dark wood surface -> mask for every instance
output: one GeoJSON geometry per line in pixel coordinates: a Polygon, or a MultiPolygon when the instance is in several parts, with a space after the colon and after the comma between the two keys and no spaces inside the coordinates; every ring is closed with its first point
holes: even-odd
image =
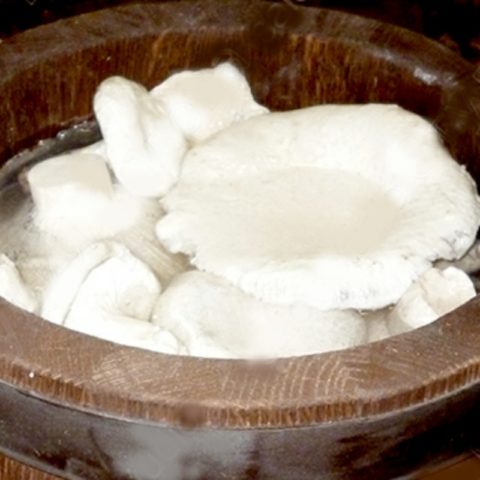
{"type": "Polygon", "coordinates": [[[477,425],[480,420],[477,408],[480,386],[461,390],[449,396],[408,409],[398,409],[387,414],[336,422],[314,424],[308,427],[267,429],[181,428],[145,421],[108,418],[56,404],[18,392],[14,387],[0,385],[0,403],[5,409],[1,419],[3,432],[1,451],[33,466],[47,465],[51,473],[76,478],[97,480],[118,479],[179,479],[183,480],[260,479],[288,480],[295,479],[313,480],[322,479],[390,479],[423,469],[429,463],[438,463],[461,455],[476,439],[469,425],[477,425]]]}
{"type": "MultiPolygon", "coordinates": [[[[116,345],[53,326],[0,300],[0,451],[74,478],[259,479],[382,479],[408,474],[428,464],[443,461],[478,445],[480,382],[480,299],[476,299],[430,326],[385,341],[340,352],[279,360],[264,364],[168,356],[116,345]]],[[[91,115],[91,98],[99,81],[112,74],[124,75],[151,87],[178,69],[208,66],[229,58],[244,69],[258,99],[274,109],[287,109],[327,102],[394,101],[433,120],[438,126],[452,152],[480,180],[480,144],[478,136],[480,89],[472,66],[442,46],[410,32],[341,13],[245,1],[205,1],[129,6],[66,20],[12,37],[0,44],[0,164],[25,147],[91,115]]]]}
{"type": "MultiPolygon", "coordinates": [[[[476,480],[480,479],[480,459],[476,456],[472,454],[469,456],[461,456],[458,460],[454,460],[448,465],[437,467],[433,467],[430,472],[420,473],[411,478],[418,478],[418,480],[476,480]]],[[[3,480],[59,480],[60,477],[45,473],[16,461],[0,454],[0,478],[3,480]]]]}
{"type": "MultiPolygon", "coordinates": [[[[306,6],[316,6],[339,9],[391,23],[423,33],[446,44],[459,51],[469,59],[480,62],[480,0],[312,0],[290,0],[291,2],[306,6]]],[[[131,3],[140,3],[146,0],[71,0],[67,2],[63,0],[0,0],[0,36],[9,36],[20,31],[63,18],[104,8],[131,3]]],[[[256,0],[260,1],[286,1],[284,0],[256,0]]]]}
{"type": "Polygon", "coordinates": [[[59,477],[46,473],[34,468],[16,461],[4,455],[0,454],[0,478],[3,480],[57,480],[61,477],[59,477]]]}
{"type": "MultiPolygon", "coordinates": [[[[446,465],[434,466],[423,472],[419,472],[413,478],[420,480],[476,480],[480,479],[480,458],[473,453],[469,455],[463,455],[458,458],[453,460],[446,465]]],[[[58,480],[61,478],[44,472],[16,461],[10,458],[0,454],[0,478],[3,480],[58,480]]]]}

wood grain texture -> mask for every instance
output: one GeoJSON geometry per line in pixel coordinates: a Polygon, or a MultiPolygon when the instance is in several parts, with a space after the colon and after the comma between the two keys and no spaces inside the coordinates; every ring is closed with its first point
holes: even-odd
{"type": "Polygon", "coordinates": [[[48,474],[16,461],[0,453],[0,478],[3,480],[59,480],[59,477],[48,474]]]}
{"type": "Polygon", "coordinates": [[[110,418],[55,404],[20,392],[13,387],[0,384],[0,404],[5,409],[0,420],[0,428],[3,432],[2,445],[5,452],[15,452],[17,458],[27,463],[48,465],[51,472],[67,478],[94,480],[120,479],[187,480],[260,479],[277,480],[362,479],[389,479],[408,474],[429,463],[444,461],[465,451],[475,440],[475,432],[469,426],[479,424],[480,414],[477,407],[480,385],[412,408],[395,410],[390,413],[343,421],[318,423],[307,427],[231,429],[198,427],[180,428],[154,422],[110,418]]]}
{"type": "MultiPolygon", "coordinates": [[[[480,476],[480,459],[473,454],[468,455],[463,455],[445,465],[440,465],[434,466],[426,472],[420,472],[411,478],[422,480],[477,480],[480,476]]],[[[41,472],[41,471],[23,464],[5,456],[0,453],[0,478],[3,480],[59,480],[60,477],[41,472]]]]}
{"type": "MultiPolygon", "coordinates": [[[[420,480],[477,480],[480,476],[480,459],[473,454],[467,454],[459,457],[451,461],[446,465],[434,465],[426,471],[417,472],[413,478],[420,480]]],[[[0,478],[3,480],[59,480],[60,477],[45,473],[39,470],[16,461],[0,453],[0,478]]]]}
{"type": "MultiPolygon", "coordinates": [[[[57,458],[59,472],[85,461],[85,448],[96,449],[92,437],[66,442],[61,431],[44,422],[34,407],[19,412],[21,400],[42,402],[51,421],[53,409],[62,408],[58,423],[67,433],[89,423],[104,436],[111,422],[119,422],[115,433],[88,465],[92,472],[103,470],[104,479],[118,467],[129,424],[151,426],[131,444],[143,455],[154,443],[171,446],[176,434],[186,453],[177,458],[176,475],[187,453],[209,450],[204,454],[215,464],[224,452],[232,455],[228,466],[234,478],[384,478],[381,473],[403,474],[425,462],[435,461],[473,442],[469,428],[477,421],[480,380],[480,299],[476,299],[427,327],[377,343],[343,351],[260,363],[169,356],[116,345],[51,325],[0,300],[0,380],[5,389],[4,403],[26,427],[35,424],[39,430],[59,441],[50,457],[37,455],[38,448],[21,443],[6,415],[0,416],[0,446],[50,465],[57,458]],[[428,436],[433,446],[427,451],[417,444],[419,434],[428,436]],[[238,455],[219,447],[230,441],[238,445],[238,455]],[[408,460],[407,449],[418,446],[418,456],[408,460]],[[381,476],[366,477],[370,468],[381,476]],[[258,466],[246,477],[250,463],[258,466]],[[446,417],[445,407],[457,409],[446,417]]],[[[135,5],[84,15],[26,32],[0,43],[0,162],[66,127],[91,116],[91,98],[99,82],[110,74],[124,75],[151,87],[179,69],[205,67],[229,58],[244,70],[258,100],[277,111],[320,103],[395,102],[434,121],[453,154],[480,180],[479,102],[480,88],[472,66],[442,46],[405,30],[342,13],[250,1],[215,1],[209,0],[135,5]]],[[[218,478],[213,473],[208,476],[177,476],[157,478],[218,478]]]]}

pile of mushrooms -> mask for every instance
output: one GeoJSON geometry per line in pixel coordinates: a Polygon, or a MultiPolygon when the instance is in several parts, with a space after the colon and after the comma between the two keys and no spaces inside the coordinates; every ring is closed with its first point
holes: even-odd
{"type": "Polygon", "coordinates": [[[272,112],[255,102],[245,77],[232,64],[225,63],[211,69],[176,73],[151,91],[129,80],[115,76],[102,82],[94,98],[94,110],[104,138],[100,143],[38,163],[26,173],[35,207],[34,222],[39,231],[68,247],[64,262],[37,291],[25,281],[11,259],[0,255],[0,296],[57,324],[116,342],[167,353],[226,358],[267,358],[308,354],[350,347],[427,325],[475,296],[475,289],[468,274],[480,266],[475,240],[480,221],[480,202],[474,180],[447,152],[433,126],[426,120],[393,104],[324,105],[286,112],[272,112]],[[164,276],[154,254],[142,258],[121,240],[140,224],[143,235],[139,251],[162,251],[189,257],[175,275],[164,276]]]}

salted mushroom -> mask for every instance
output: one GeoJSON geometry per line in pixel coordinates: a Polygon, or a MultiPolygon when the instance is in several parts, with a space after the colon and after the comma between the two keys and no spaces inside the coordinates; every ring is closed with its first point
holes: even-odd
{"type": "Polygon", "coordinates": [[[172,334],[149,323],[152,312],[161,290],[159,282],[147,266],[140,261],[125,248],[118,251],[104,262],[92,270],[80,287],[66,317],[64,325],[77,331],[127,345],[175,353],[178,347],[176,339],[172,334]]]}
{"type": "Polygon", "coordinates": [[[42,316],[51,321],[81,332],[122,344],[170,353],[178,353],[178,344],[176,338],[169,332],[151,324],[150,319],[155,304],[161,291],[160,283],[148,267],[129,252],[127,248],[116,242],[100,242],[90,246],[78,256],[61,272],[57,276],[47,290],[43,303],[42,316]]]}
{"type": "Polygon", "coordinates": [[[422,118],[395,105],[323,105],[295,111],[262,115],[234,124],[190,150],[184,159],[180,181],[162,201],[167,213],[157,225],[157,237],[173,252],[187,253],[198,268],[223,277],[246,292],[271,303],[302,304],[325,310],[353,308],[374,310],[396,303],[414,280],[436,260],[461,258],[473,242],[480,222],[480,203],[475,184],[465,169],[454,161],[442,144],[434,127],[422,118]]]}
{"type": "Polygon", "coordinates": [[[429,269],[414,282],[390,313],[388,317],[388,328],[391,334],[399,334],[428,324],[465,303],[476,295],[473,284],[467,274],[455,267],[449,267],[444,270],[433,268],[429,269]]]}
{"type": "Polygon", "coordinates": [[[388,317],[389,309],[384,309],[373,312],[364,313],[364,319],[366,323],[367,327],[367,332],[368,342],[374,342],[382,340],[387,338],[391,336],[388,323],[388,317]]]}
{"type": "Polygon", "coordinates": [[[172,333],[166,330],[160,328],[148,322],[139,320],[128,316],[118,315],[103,315],[87,321],[82,316],[90,313],[85,310],[81,310],[74,309],[69,317],[65,326],[75,331],[123,345],[140,348],[163,353],[172,354],[177,354],[181,353],[178,341],[172,333]]]}
{"type": "Polygon", "coordinates": [[[10,258],[3,254],[0,254],[0,297],[2,297],[9,302],[29,312],[36,312],[38,305],[35,296],[24,282],[14,263],[10,258]]]}
{"type": "Polygon", "coordinates": [[[48,159],[33,166],[27,173],[27,178],[30,189],[37,211],[41,223],[47,223],[55,221],[59,223],[67,221],[70,216],[92,216],[90,208],[97,208],[109,203],[113,193],[113,186],[107,166],[103,158],[95,154],[85,153],[62,155],[48,159]],[[71,205],[72,211],[66,211],[64,204],[79,200],[87,203],[84,209],[78,209],[75,204],[71,205]]]}
{"type": "Polygon", "coordinates": [[[181,159],[186,151],[187,145],[184,135],[170,118],[159,102],[155,101],[143,86],[122,77],[110,77],[100,84],[94,98],[94,109],[104,140],[108,160],[119,182],[133,194],[148,197],[160,196],[167,192],[178,178],[181,159]]]}
{"type": "Polygon", "coordinates": [[[228,63],[222,63],[215,67],[193,71],[185,71],[172,75],[151,91],[152,96],[161,102],[167,112],[191,142],[197,143],[235,122],[268,112],[267,108],[256,103],[252,95],[249,84],[241,72],[233,64],[228,63]]]}
{"type": "Polygon", "coordinates": [[[360,314],[350,310],[342,311],[322,312],[317,309],[303,306],[287,306],[268,304],[244,293],[221,278],[211,274],[197,271],[191,271],[178,275],[160,297],[154,311],[153,322],[163,328],[173,332],[183,346],[190,355],[209,357],[258,358],[282,357],[309,354],[349,347],[366,342],[366,325],[360,314]]]}
{"type": "Polygon", "coordinates": [[[63,324],[78,291],[92,270],[113,256],[119,254],[124,251],[124,247],[116,242],[106,242],[104,241],[91,244],[70,261],[65,267],[56,273],[46,287],[43,294],[41,316],[51,322],[58,324],[63,324]]]}
{"type": "Polygon", "coordinates": [[[142,215],[144,208],[141,199],[135,198],[119,186],[114,184],[104,158],[98,154],[83,150],[51,158],[35,165],[27,172],[27,179],[35,207],[34,222],[39,229],[59,238],[67,244],[78,244],[110,236],[125,230],[132,226],[142,215]]]}

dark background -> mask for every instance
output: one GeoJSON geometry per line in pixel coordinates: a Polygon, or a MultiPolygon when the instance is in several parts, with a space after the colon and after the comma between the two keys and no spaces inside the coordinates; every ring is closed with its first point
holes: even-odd
{"type": "MultiPolygon", "coordinates": [[[[425,34],[442,42],[451,48],[459,51],[468,59],[480,63],[480,0],[284,0],[289,2],[305,5],[313,5],[345,10],[397,24],[425,34]]],[[[127,3],[140,3],[144,0],[30,0],[0,0],[0,37],[4,37],[29,28],[61,18],[89,11],[127,3]]]]}

